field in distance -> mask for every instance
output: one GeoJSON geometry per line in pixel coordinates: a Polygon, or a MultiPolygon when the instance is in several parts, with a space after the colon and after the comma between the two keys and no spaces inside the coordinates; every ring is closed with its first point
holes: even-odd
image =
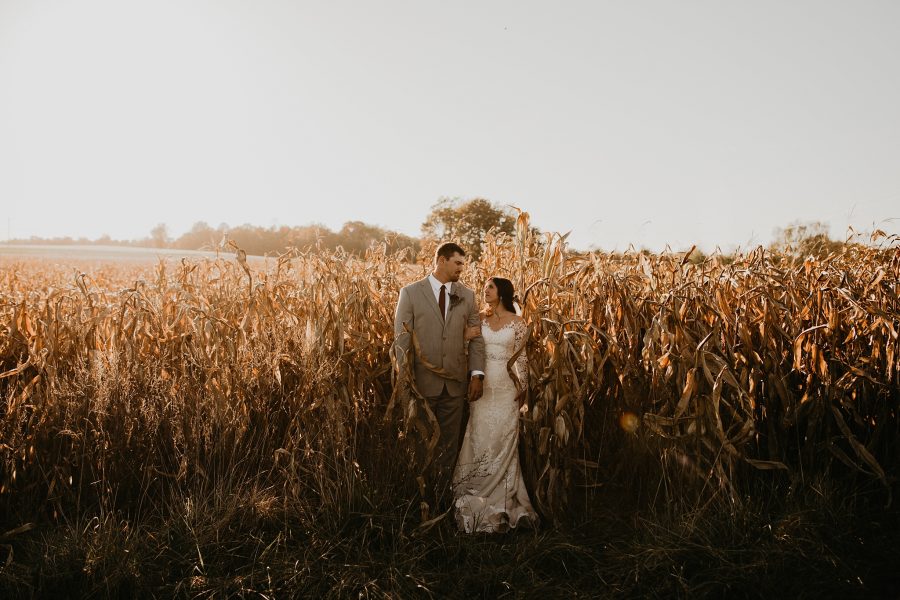
{"type": "Polygon", "coordinates": [[[123,246],[87,245],[40,245],[18,244],[0,244],[0,257],[10,258],[37,258],[89,260],[154,262],[160,258],[216,258],[216,252],[123,246]]]}

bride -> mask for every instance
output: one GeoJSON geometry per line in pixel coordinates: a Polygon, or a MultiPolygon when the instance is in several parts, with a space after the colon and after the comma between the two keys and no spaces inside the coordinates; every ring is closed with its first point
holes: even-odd
{"type": "Polygon", "coordinates": [[[518,456],[518,411],[525,398],[527,386],[527,360],[523,346],[526,341],[527,329],[523,319],[517,315],[513,304],[514,288],[508,279],[493,277],[484,285],[484,299],[489,308],[483,317],[480,329],[476,326],[466,332],[467,339],[481,335],[485,342],[486,364],[483,397],[469,404],[470,414],[453,477],[454,512],[458,527],[465,532],[502,532],[521,524],[536,524],[537,516],[530,502],[520,470],[518,456]],[[507,368],[508,361],[522,348],[514,364],[515,380],[507,368]]]}

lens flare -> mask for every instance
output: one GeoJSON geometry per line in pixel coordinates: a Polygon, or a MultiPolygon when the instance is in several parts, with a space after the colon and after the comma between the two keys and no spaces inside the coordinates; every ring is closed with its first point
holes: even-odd
{"type": "Polygon", "coordinates": [[[634,412],[626,411],[622,413],[619,419],[619,424],[622,429],[627,432],[632,433],[636,431],[640,425],[640,419],[634,412]]]}

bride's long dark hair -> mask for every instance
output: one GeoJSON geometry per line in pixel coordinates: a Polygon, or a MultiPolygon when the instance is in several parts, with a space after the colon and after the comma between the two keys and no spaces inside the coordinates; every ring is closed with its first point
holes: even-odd
{"type": "Polygon", "coordinates": [[[511,281],[505,278],[495,276],[490,278],[497,290],[498,297],[500,302],[506,310],[516,315],[516,309],[514,304],[515,298],[515,294],[514,287],[511,281]]]}

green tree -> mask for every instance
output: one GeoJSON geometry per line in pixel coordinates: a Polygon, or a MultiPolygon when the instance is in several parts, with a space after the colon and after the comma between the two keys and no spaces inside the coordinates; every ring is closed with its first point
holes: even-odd
{"type": "Polygon", "coordinates": [[[477,260],[481,253],[481,244],[487,232],[493,228],[513,236],[516,218],[512,210],[497,206],[486,199],[478,198],[466,201],[455,199],[443,198],[433,205],[430,212],[422,226],[423,237],[430,240],[439,240],[454,241],[460,244],[472,258],[477,260]]]}

